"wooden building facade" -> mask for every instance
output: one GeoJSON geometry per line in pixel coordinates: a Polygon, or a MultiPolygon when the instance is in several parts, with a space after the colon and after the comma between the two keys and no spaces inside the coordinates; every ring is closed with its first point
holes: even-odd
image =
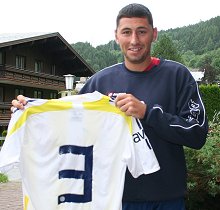
{"type": "Polygon", "coordinates": [[[95,72],[75,50],[71,46],[59,33],[51,33],[49,34],[8,34],[0,35],[0,137],[3,130],[7,129],[11,113],[10,109],[12,100],[17,97],[17,95],[22,94],[29,97],[38,98],[59,98],[58,93],[63,90],[65,90],[65,84],[64,75],[69,74],[75,75],[77,77],[87,77],[92,76],[95,72]]]}

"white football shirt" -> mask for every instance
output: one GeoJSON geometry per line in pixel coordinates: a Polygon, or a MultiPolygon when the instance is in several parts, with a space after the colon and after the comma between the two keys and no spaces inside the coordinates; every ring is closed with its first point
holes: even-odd
{"type": "Polygon", "coordinates": [[[132,117],[127,116],[116,107],[109,97],[103,95],[98,92],[65,97],[60,99],[52,100],[37,99],[29,101],[24,110],[19,110],[14,113],[9,125],[7,136],[0,155],[0,170],[18,161],[22,178],[24,198],[24,210],[120,210],[124,184],[126,166],[134,177],[155,172],[160,168],[151,145],[147,138],[139,121],[132,117]]]}

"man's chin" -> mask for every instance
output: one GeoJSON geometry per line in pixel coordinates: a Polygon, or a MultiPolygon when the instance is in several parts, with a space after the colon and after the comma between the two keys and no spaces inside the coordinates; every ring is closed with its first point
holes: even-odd
{"type": "Polygon", "coordinates": [[[126,57],[127,60],[131,63],[136,64],[140,64],[144,62],[146,60],[144,59],[141,57],[141,58],[129,56],[130,57],[126,57]]]}

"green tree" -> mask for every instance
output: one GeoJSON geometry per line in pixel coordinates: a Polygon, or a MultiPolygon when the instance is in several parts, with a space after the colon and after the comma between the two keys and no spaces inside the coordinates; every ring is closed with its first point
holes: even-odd
{"type": "Polygon", "coordinates": [[[152,56],[168,59],[173,60],[178,62],[182,62],[182,58],[180,54],[177,49],[176,45],[174,43],[168,35],[164,34],[165,35],[162,35],[158,41],[158,42],[153,45],[152,56]]]}
{"type": "Polygon", "coordinates": [[[198,63],[198,65],[200,68],[200,70],[205,71],[204,77],[203,80],[204,81],[207,83],[213,83],[215,81],[216,75],[216,71],[211,64],[212,62],[212,56],[209,54],[205,54],[205,55],[201,57],[198,63]]]}
{"type": "Polygon", "coordinates": [[[194,65],[196,62],[196,56],[193,51],[189,50],[187,51],[182,55],[182,59],[183,59],[185,65],[188,66],[193,67],[194,69],[195,65],[194,65]]]}
{"type": "Polygon", "coordinates": [[[72,44],[72,46],[86,61],[95,71],[98,71],[106,67],[114,64],[118,62],[119,58],[119,54],[116,54],[115,51],[117,51],[118,47],[114,41],[110,41],[108,44],[104,45],[97,46],[95,49],[91,44],[87,42],[85,43],[79,42],[75,44],[72,44]]]}

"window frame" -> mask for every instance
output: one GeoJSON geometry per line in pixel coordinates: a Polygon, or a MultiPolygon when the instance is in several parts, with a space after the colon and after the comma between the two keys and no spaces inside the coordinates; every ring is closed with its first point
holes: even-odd
{"type": "Polygon", "coordinates": [[[35,60],[34,69],[35,73],[39,73],[43,72],[43,68],[44,64],[42,60],[35,60]]]}
{"type": "Polygon", "coordinates": [[[25,90],[21,88],[15,88],[14,92],[15,96],[15,98],[19,95],[25,95],[25,90]]]}
{"type": "Polygon", "coordinates": [[[38,98],[42,99],[43,95],[43,91],[38,90],[34,90],[33,93],[34,98],[38,98]]]}
{"type": "Polygon", "coordinates": [[[54,64],[52,64],[51,69],[51,75],[56,75],[56,65],[54,64]]]}
{"type": "Polygon", "coordinates": [[[15,58],[15,65],[16,69],[22,69],[22,70],[26,69],[26,56],[18,55],[16,55],[15,58]]]}

